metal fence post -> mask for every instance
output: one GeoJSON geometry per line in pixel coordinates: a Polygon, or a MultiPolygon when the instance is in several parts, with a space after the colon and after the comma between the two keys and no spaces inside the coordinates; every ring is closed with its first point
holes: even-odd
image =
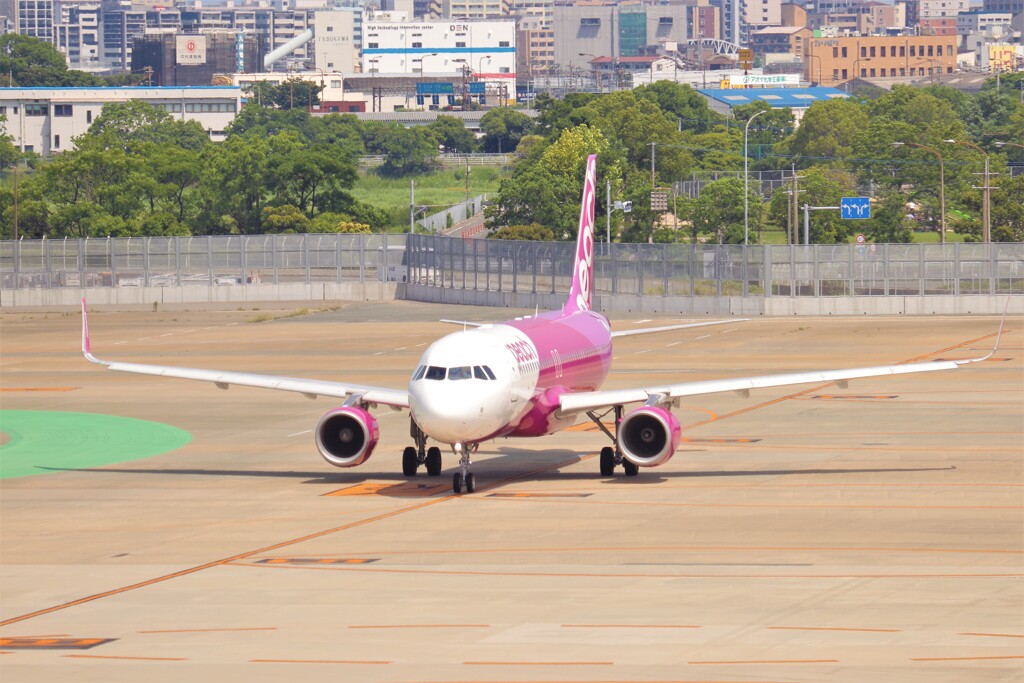
{"type": "Polygon", "coordinates": [[[954,287],[954,294],[959,297],[960,291],[960,278],[962,270],[961,267],[961,242],[956,242],[953,244],[954,248],[954,271],[953,275],[954,287]]]}
{"type": "Polygon", "coordinates": [[[77,238],[77,256],[79,275],[79,282],[81,288],[86,288],[85,267],[86,260],[85,258],[84,247],[85,241],[81,238],[77,238]]]}
{"type": "Polygon", "coordinates": [[[53,240],[47,240],[44,234],[42,239],[43,255],[43,260],[45,271],[44,276],[47,288],[52,287],[52,282],[51,277],[52,269],[50,249],[50,243],[53,240]]]}
{"type": "Polygon", "coordinates": [[[639,296],[645,296],[644,273],[644,245],[638,243],[637,245],[637,292],[639,296]]]}
{"type": "Polygon", "coordinates": [[[814,257],[813,264],[813,283],[812,287],[813,295],[817,297],[822,295],[820,267],[820,251],[823,245],[813,245],[812,248],[814,257]]]}
{"type": "Polygon", "coordinates": [[[763,296],[767,298],[772,296],[773,283],[772,282],[772,271],[773,267],[772,254],[772,245],[765,245],[762,247],[763,261],[763,296]]]}
{"type": "Polygon", "coordinates": [[[741,295],[744,299],[748,296],[749,290],[748,265],[748,245],[746,244],[741,245],[742,266],[741,270],[743,279],[741,290],[741,295]]]}
{"type": "Polygon", "coordinates": [[[247,268],[247,251],[248,235],[241,235],[239,239],[240,265],[241,275],[239,281],[240,284],[248,284],[248,277],[246,272],[247,268]]]}
{"type": "Polygon", "coordinates": [[[662,289],[662,295],[663,297],[668,295],[669,283],[668,285],[669,277],[668,278],[669,269],[668,262],[669,264],[668,244],[662,244],[662,282],[663,280],[662,289]]]}
{"type": "MultiPolygon", "coordinates": [[[[691,299],[695,296],[695,272],[696,250],[696,243],[694,242],[690,244],[689,255],[689,291],[691,299]]],[[[692,301],[691,303],[691,311],[692,309],[692,301]]]]}
{"type": "Polygon", "coordinates": [[[150,285],[150,253],[151,237],[143,237],[143,285],[147,287],[150,285]]]}
{"type": "MultiPolygon", "coordinates": [[[[215,273],[213,255],[213,236],[207,236],[207,239],[208,275],[210,286],[215,285],[215,273]]],[[[231,238],[227,238],[229,242],[231,238]]]]}
{"type": "Polygon", "coordinates": [[[311,271],[310,256],[309,241],[310,235],[307,233],[302,235],[303,252],[303,256],[305,264],[305,280],[306,284],[311,284],[311,271]]]}
{"type": "Polygon", "coordinates": [[[994,243],[989,242],[984,246],[988,255],[989,279],[989,295],[997,295],[997,248],[994,243]]]}
{"type": "Polygon", "coordinates": [[[918,276],[919,286],[919,296],[925,296],[925,270],[924,249],[924,245],[918,244],[918,250],[919,254],[918,258],[919,272],[918,276]]]}

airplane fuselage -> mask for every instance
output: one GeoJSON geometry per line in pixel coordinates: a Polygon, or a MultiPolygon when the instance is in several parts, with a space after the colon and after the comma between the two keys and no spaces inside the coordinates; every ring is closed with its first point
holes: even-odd
{"type": "Polygon", "coordinates": [[[559,396],[565,393],[597,390],[608,375],[612,355],[611,332],[607,319],[599,313],[586,310],[568,312],[556,311],[475,328],[445,336],[430,346],[423,355],[409,383],[411,417],[428,436],[444,443],[473,444],[500,436],[542,436],[572,425],[576,417],[558,418],[559,396]]]}

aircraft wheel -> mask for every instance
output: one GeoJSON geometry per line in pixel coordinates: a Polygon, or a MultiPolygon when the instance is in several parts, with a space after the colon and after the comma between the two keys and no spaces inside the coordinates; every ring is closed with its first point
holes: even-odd
{"type": "Polygon", "coordinates": [[[432,447],[427,450],[426,462],[425,460],[427,473],[429,476],[434,477],[439,476],[442,470],[442,461],[440,448],[436,447],[432,447]]]}
{"type": "Polygon", "coordinates": [[[463,477],[461,472],[456,472],[453,477],[453,486],[452,486],[454,494],[461,494],[463,486],[463,477]]]}
{"type": "Polygon", "coordinates": [[[418,454],[416,448],[411,446],[405,448],[403,452],[402,465],[403,474],[406,476],[415,476],[418,468],[418,454]]]}
{"type": "Polygon", "coordinates": [[[472,473],[468,473],[465,478],[465,487],[467,493],[474,493],[476,489],[475,483],[475,475],[472,473]]]}
{"type": "Polygon", "coordinates": [[[614,449],[611,447],[603,447],[600,452],[600,472],[603,477],[610,477],[614,475],[615,464],[614,453],[614,449]]]}
{"type": "Polygon", "coordinates": [[[639,471],[639,467],[632,463],[627,460],[625,460],[622,462],[625,474],[628,477],[632,477],[637,476],[639,471]]]}

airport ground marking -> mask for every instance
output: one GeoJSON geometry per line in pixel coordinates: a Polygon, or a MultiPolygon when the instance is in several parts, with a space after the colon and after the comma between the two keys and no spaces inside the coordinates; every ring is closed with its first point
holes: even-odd
{"type": "Polygon", "coordinates": [[[1016,638],[1024,638],[1024,634],[1006,634],[990,633],[968,632],[964,632],[957,635],[970,636],[993,637],[1016,638]]]}
{"type": "Polygon", "coordinates": [[[868,632],[891,633],[898,633],[903,631],[900,629],[873,628],[837,627],[814,627],[792,626],[768,626],[768,630],[787,630],[810,631],[828,631],[851,632],[868,632]]]}
{"type": "Polygon", "coordinates": [[[65,658],[88,659],[117,660],[150,661],[188,661],[188,658],[178,657],[154,657],[132,656],[95,655],[74,654],[64,655],[65,658]]]}
{"type": "Polygon", "coordinates": [[[1020,660],[1024,659],[1024,655],[1007,655],[1005,656],[985,656],[963,657],[939,657],[917,658],[910,658],[911,661],[926,662],[961,661],[990,660],[1020,660]]]}
{"type": "Polygon", "coordinates": [[[79,387],[0,387],[0,392],[4,392],[19,393],[23,392],[27,393],[32,392],[70,392],[81,388],[79,387]]]}
{"type": "Polygon", "coordinates": [[[251,659],[250,663],[275,663],[298,664],[336,664],[359,665],[387,665],[393,662],[385,660],[335,660],[313,659],[251,659]]]}
{"type": "Polygon", "coordinates": [[[463,665],[475,666],[479,665],[484,666],[609,666],[614,665],[614,662],[608,661],[464,661],[463,665]]]}
{"type": "Polygon", "coordinates": [[[240,627],[238,628],[210,628],[188,629],[143,630],[137,631],[138,634],[161,634],[184,633],[203,633],[226,632],[263,631],[276,631],[278,627],[240,627]]]}
{"type": "Polygon", "coordinates": [[[797,659],[795,660],[744,660],[702,661],[688,661],[687,663],[691,665],[723,665],[746,664],[764,665],[773,664],[810,664],[833,663],[839,663],[839,660],[833,659],[797,659]]]}

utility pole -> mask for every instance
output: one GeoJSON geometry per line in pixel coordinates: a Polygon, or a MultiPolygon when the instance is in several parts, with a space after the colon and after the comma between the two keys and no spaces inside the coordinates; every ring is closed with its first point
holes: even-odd
{"type": "Polygon", "coordinates": [[[414,179],[410,179],[410,234],[414,234],[415,208],[415,190],[414,192],[415,183],[414,179]]]}
{"type": "Polygon", "coordinates": [[[990,205],[990,193],[992,188],[990,184],[990,176],[989,155],[979,146],[971,142],[948,139],[944,143],[959,144],[971,147],[979,152],[984,157],[983,178],[983,186],[980,187],[974,186],[974,189],[983,189],[982,221],[982,240],[985,244],[991,242],[990,205]]]}
{"type": "Polygon", "coordinates": [[[610,254],[610,237],[611,215],[612,209],[611,196],[610,179],[606,179],[606,242],[608,246],[606,248],[608,253],[610,254]]]}
{"type": "Polygon", "coordinates": [[[656,187],[655,172],[655,149],[656,143],[654,142],[650,142],[651,150],[651,171],[652,189],[656,187]]]}

